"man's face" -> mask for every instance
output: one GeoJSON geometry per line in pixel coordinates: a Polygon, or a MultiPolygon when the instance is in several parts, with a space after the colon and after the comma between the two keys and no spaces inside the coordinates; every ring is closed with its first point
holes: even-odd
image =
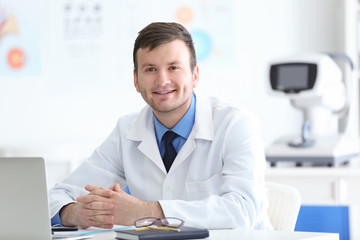
{"type": "Polygon", "coordinates": [[[190,106],[193,89],[198,85],[199,75],[198,66],[192,73],[190,66],[190,53],[185,43],[180,40],[175,40],[159,46],[150,51],[148,47],[144,49],[140,48],[137,52],[137,58],[138,68],[137,75],[134,71],[134,83],[137,91],[141,94],[143,98],[152,108],[155,114],[170,113],[184,115],[190,106]]]}

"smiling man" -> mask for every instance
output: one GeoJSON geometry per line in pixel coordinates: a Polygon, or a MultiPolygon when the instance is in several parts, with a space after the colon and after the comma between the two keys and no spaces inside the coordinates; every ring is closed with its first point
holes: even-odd
{"type": "Polygon", "coordinates": [[[181,24],[160,22],[150,24],[140,31],[135,43],[133,52],[134,70],[134,86],[148,105],[138,113],[127,115],[119,119],[116,127],[103,144],[66,179],[49,191],[52,223],[86,228],[92,226],[110,228],[115,224],[124,225],[133,225],[135,220],[145,217],[176,217],[182,219],[189,226],[211,228],[230,228],[271,229],[266,208],[267,201],[264,183],[264,173],[265,161],[259,127],[255,118],[245,111],[220,101],[216,98],[208,98],[193,90],[199,83],[199,74],[193,42],[190,33],[181,24]],[[131,195],[122,190],[127,187],[130,191],[131,195]]]}

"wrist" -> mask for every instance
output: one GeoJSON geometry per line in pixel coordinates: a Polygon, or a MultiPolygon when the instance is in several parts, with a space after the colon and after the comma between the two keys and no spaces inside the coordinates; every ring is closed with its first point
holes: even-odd
{"type": "Polygon", "coordinates": [[[71,203],[67,205],[66,205],[61,209],[59,213],[61,221],[64,227],[65,226],[78,226],[77,219],[76,209],[78,204],[76,203],[71,203]]]}
{"type": "Polygon", "coordinates": [[[144,216],[142,217],[151,217],[164,218],[164,214],[162,209],[160,203],[156,201],[157,202],[145,202],[146,205],[145,208],[144,216]]]}

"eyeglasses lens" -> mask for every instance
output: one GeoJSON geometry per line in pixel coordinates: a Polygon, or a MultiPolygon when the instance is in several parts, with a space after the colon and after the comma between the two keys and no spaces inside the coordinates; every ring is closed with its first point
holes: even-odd
{"type": "Polygon", "coordinates": [[[176,227],[180,227],[183,223],[183,221],[179,219],[175,218],[164,218],[160,219],[156,218],[144,218],[136,221],[135,222],[135,226],[138,227],[144,227],[153,225],[155,226],[159,226],[176,227]]]}
{"type": "Polygon", "coordinates": [[[165,219],[161,219],[161,222],[163,226],[174,227],[178,227],[182,225],[182,221],[178,219],[174,218],[163,218],[165,219]]]}

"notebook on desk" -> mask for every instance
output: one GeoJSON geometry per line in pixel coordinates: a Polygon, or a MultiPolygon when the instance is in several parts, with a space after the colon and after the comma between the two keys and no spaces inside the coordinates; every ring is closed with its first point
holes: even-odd
{"type": "MultiPolygon", "coordinates": [[[[52,235],[51,231],[47,192],[45,164],[43,158],[0,158],[0,239],[12,240],[13,239],[34,239],[38,240],[61,239],[76,239],[66,236],[61,236],[64,238],[56,238],[52,235]]],[[[86,237],[92,236],[82,236],[82,239],[86,237]]]]}

